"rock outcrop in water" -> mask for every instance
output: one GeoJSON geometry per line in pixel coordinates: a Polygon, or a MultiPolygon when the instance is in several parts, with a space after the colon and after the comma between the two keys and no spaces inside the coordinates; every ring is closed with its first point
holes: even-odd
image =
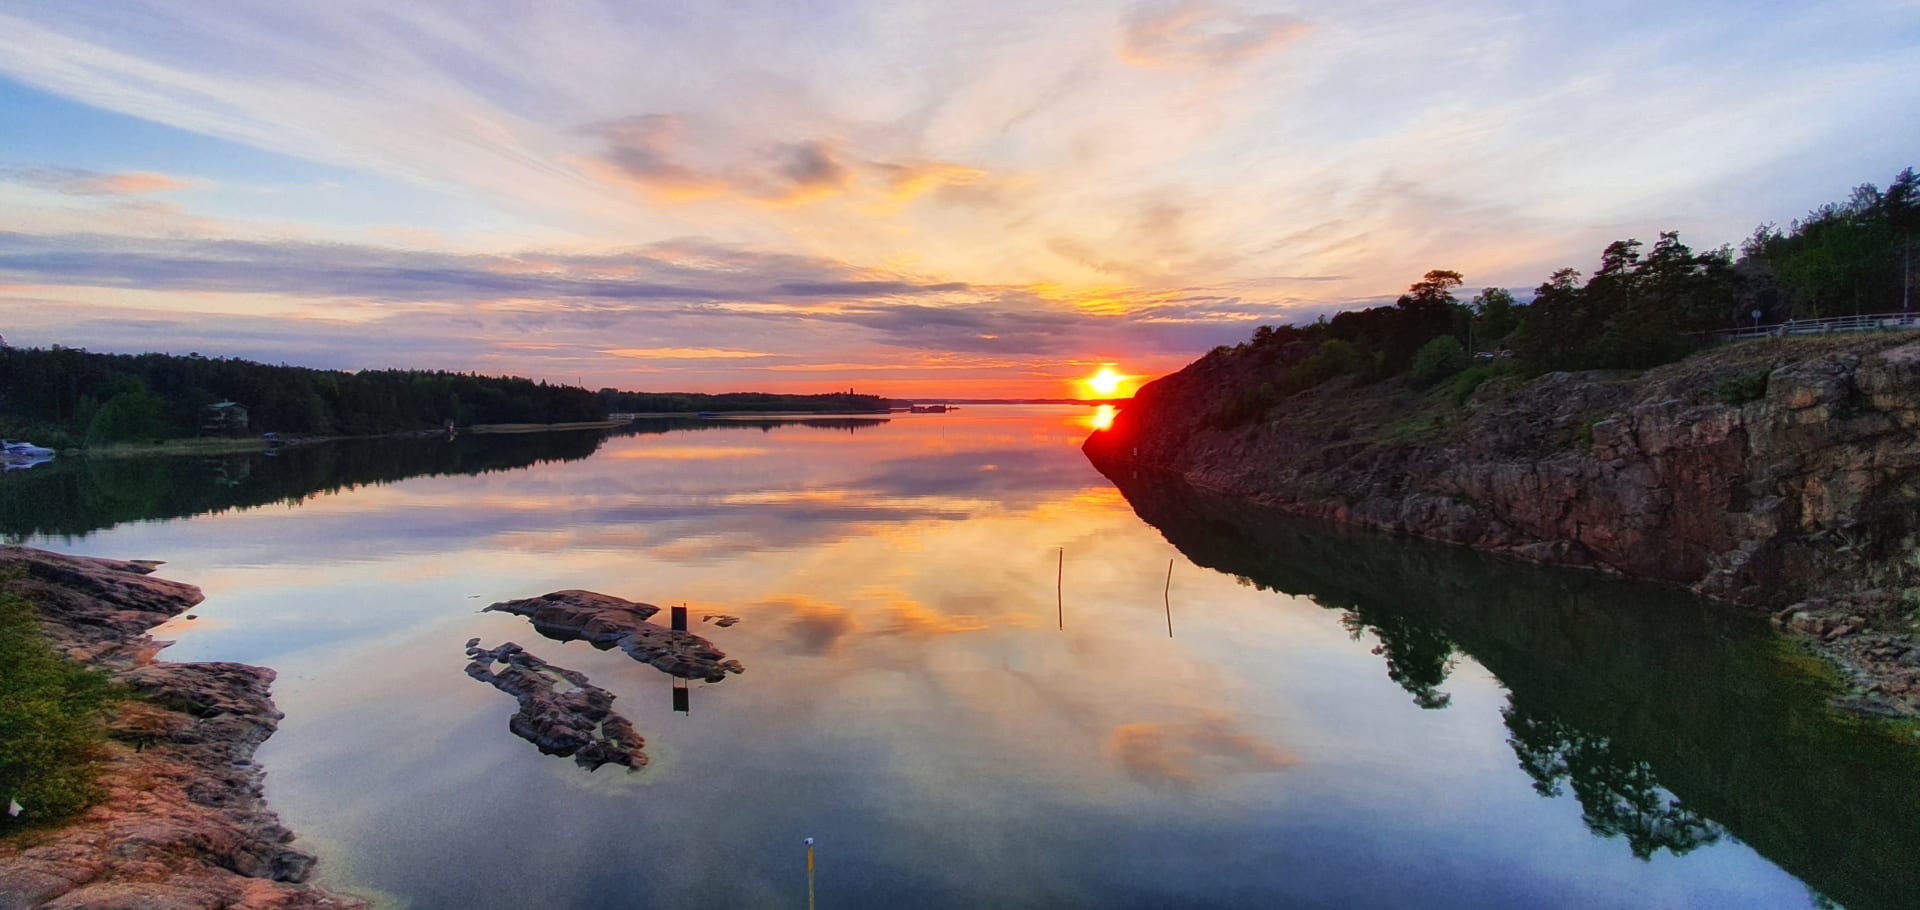
{"type": "Polygon", "coordinates": [[[1920,343],[1905,335],[1759,342],[1723,348],[1640,374],[1585,373],[1490,381],[1457,406],[1446,392],[1420,392],[1396,380],[1367,387],[1340,380],[1282,400],[1259,420],[1225,428],[1216,416],[1242,391],[1262,381],[1258,366],[1222,350],[1142,388],[1106,431],[1095,433],[1084,446],[1090,458],[1108,473],[1144,467],[1172,471],[1192,484],[1301,514],[1504,552],[1541,562],[1598,568],[1691,587],[1701,593],[1765,608],[1787,627],[1808,635],[1853,673],[1860,688],[1857,707],[1906,713],[1920,712],[1920,649],[1914,640],[1914,609],[1920,605],[1920,343]]]}
{"type": "Polygon", "coordinates": [[[592,685],[583,673],[550,664],[509,641],[493,649],[482,649],[478,637],[467,642],[467,674],[518,698],[519,709],[508,722],[512,733],[535,744],[545,754],[574,757],[576,763],[590,771],[612,762],[638,771],[648,763],[643,740],[628,720],[612,711],[613,694],[592,685]]]}
{"type": "Polygon", "coordinates": [[[634,659],[681,678],[720,682],[729,674],[744,673],[744,667],[738,660],[730,659],[709,641],[689,632],[666,628],[647,622],[661,608],[590,591],[564,590],[539,597],[491,604],[484,611],[505,612],[529,618],[538,632],[554,640],[584,640],[603,650],[618,647],[634,659]]]}
{"type": "Polygon", "coordinates": [[[105,797],[78,818],[58,828],[29,832],[0,843],[0,908],[343,908],[365,908],[364,902],[305,885],[315,858],[288,846],[292,836],[261,798],[263,773],[251,758],[282,717],[269,698],[272,670],[233,663],[156,663],[151,659],[160,648],[145,631],[203,600],[197,587],[145,576],[155,564],[76,558],[19,547],[0,547],[0,569],[19,566],[27,575],[15,588],[38,607],[46,635],[67,657],[94,665],[147,698],[120,704],[109,721],[110,735],[99,780],[105,797]]]}

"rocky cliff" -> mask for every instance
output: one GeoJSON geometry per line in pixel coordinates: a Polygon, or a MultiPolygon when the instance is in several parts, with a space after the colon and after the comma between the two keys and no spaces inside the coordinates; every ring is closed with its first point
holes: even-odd
{"type": "Polygon", "coordinates": [[[1229,415],[1235,398],[1261,381],[1262,365],[1225,348],[1145,387],[1084,449],[1097,465],[1167,469],[1193,484],[1297,513],[1498,551],[1542,562],[1595,568],[1687,586],[1705,594],[1767,609],[1789,628],[1815,637],[1859,678],[1863,705],[1912,713],[1920,703],[1920,655],[1912,637],[1920,578],[1920,340],[1902,333],[1843,339],[1784,339],[1724,347],[1646,373],[1555,373],[1533,379],[1497,378],[1474,389],[1415,390],[1399,379],[1363,386],[1344,378],[1283,399],[1263,413],[1229,415]]]}

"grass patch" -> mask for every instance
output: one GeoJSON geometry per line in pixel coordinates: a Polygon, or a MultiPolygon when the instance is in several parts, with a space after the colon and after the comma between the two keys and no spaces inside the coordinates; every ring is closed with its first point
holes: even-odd
{"type": "Polygon", "coordinates": [[[1435,435],[1446,429],[1449,424],[1447,414],[1435,412],[1422,412],[1404,418],[1380,429],[1374,436],[1372,441],[1379,443],[1398,443],[1411,442],[1435,435]]]}
{"type": "Polygon", "coordinates": [[[26,808],[17,819],[0,814],[0,834],[69,817],[87,807],[101,795],[96,779],[105,738],[103,714],[117,696],[117,687],[103,674],[63,658],[42,635],[35,607],[11,589],[20,576],[18,570],[0,577],[0,807],[11,798],[26,808]]]}

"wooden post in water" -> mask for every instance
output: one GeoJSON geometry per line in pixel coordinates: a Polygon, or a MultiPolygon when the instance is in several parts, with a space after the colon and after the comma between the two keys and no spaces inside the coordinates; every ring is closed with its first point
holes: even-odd
{"type": "Polygon", "coordinates": [[[1063,584],[1064,562],[1064,547],[1060,547],[1059,552],[1059,562],[1057,570],[1057,595],[1058,629],[1064,631],[1063,584]]]}
{"type": "Polygon", "coordinates": [[[1163,597],[1166,607],[1166,612],[1167,624],[1170,640],[1173,636],[1173,629],[1171,619],[1170,596],[1170,588],[1171,576],[1174,564],[1174,560],[1170,559],[1165,588],[1163,590],[1163,597]]]}

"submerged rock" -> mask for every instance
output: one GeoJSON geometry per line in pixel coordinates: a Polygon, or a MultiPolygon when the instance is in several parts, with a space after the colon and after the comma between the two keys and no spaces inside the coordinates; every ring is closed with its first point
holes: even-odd
{"type": "Polygon", "coordinates": [[[549,638],[561,641],[583,639],[601,649],[618,647],[634,659],[681,678],[720,682],[729,674],[744,673],[744,667],[738,660],[730,659],[709,641],[689,632],[665,628],[646,621],[661,608],[590,591],[564,590],[539,597],[492,604],[484,609],[529,617],[537,631],[549,638]]]}
{"type": "Polygon", "coordinates": [[[626,719],[611,711],[614,695],[590,684],[584,673],[550,664],[510,642],[491,649],[482,649],[477,638],[468,640],[466,654],[471,659],[465,673],[518,698],[519,709],[508,722],[512,733],[535,744],[544,754],[574,757],[576,763],[590,770],[612,762],[638,771],[648,763],[643,739],[626,719]]]}
{"type": "Polygon", "coordinates": [[[740,621],[739,617],[728,614],[709,613],[702,615],[702,623],[712,621],[717,627],[726,628],[736,624],[740,621]]]}

